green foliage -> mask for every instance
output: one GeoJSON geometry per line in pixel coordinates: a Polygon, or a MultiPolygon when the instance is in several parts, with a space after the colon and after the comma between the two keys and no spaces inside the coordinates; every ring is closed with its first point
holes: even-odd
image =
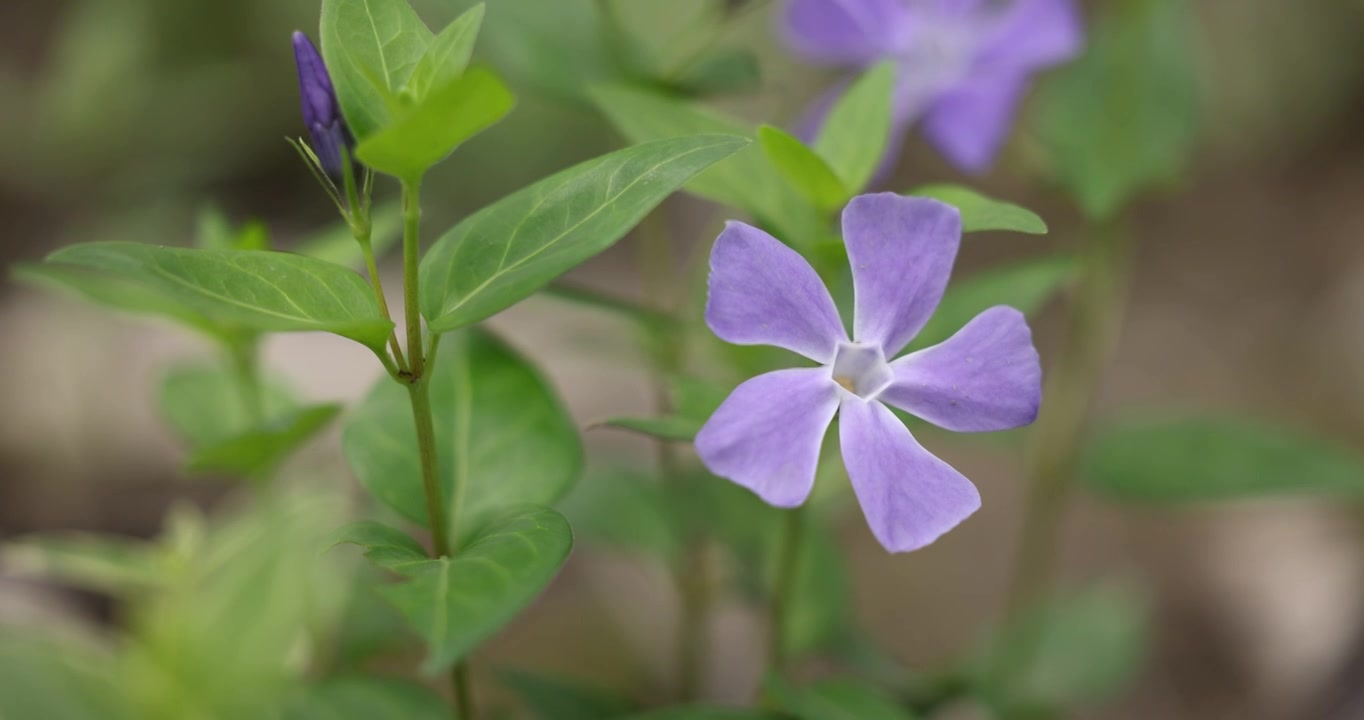
{"type": "MultiPolygon", "coordinates": [[[[529,362],[489,332],[472,330],[446,338],[439,348],[428,379],[433,408],[439,470],[446,500],[459,505],[459,517],[449,518],[452,525],[467,532],[481,524],[488,514],[519,503],[554,504],[571,486],[581,471],[582,451],[576,428],[557,397],[529,362]],[[454,488],[459,485],[462,497],[455,499],[454,488]]],[[[346,424],[343,435],[344,454],[359,480],[374,496],[416,524],[426,525],[427,515],[414,422],[406,390],[383,377],[346,424]]]]}
{"type": "Polygon", "coordinates": [[[529,296],[561,274],[614,244],[678,187],[705,168],[743,148],[748,141],[735,136],[703,135],[660,141],[628,148],[579,164],[521,190],[477,212],[441,237],[425,256],[421,266],[421,308],[433,332],[447,332],[484,319],[529,296]]]}
{"type": "Polygon", "coordinates": [[[695,435],[733,389],[727,385],[695,378],[675,377],[669,380],[669,397],[674,413],[660,417],[617,417],[603,421],[601,425],[632,431],[659,439],[680,442],[691,442],[695,435]]]}
{"type": "Polygon", "coordinates": [[[419,61],[407,83],[407,89],[416,97],[425,97],[433,90],[453,82],[463,74],[469,63],[485,13],[485,6],[480,3],[462,14],[448,25],[434,40],[419,61]]]}
{"type": "Polygon", "coordinates": [[[563,501],[561,508],[583,541],[632,553],[641,553],[667,561],[674,559],[683,541],[683,526],[670,501],[670,496],[661,483],[646,473],[626,468],[589,469],[583,479],[563,501]]]}
{"type": "Polygon", "coordinates": [[[1009,305],[1027,314],[1035,313],[1059,290],[1075,277],[1076,266],[1072,258],[1061,256],[1028,261],[976,274],[949,287],[940,305],[924,328],[911,344],[911,350],[931,346],[949,338],[982,311],[997,305],[1009,305]]]}
{"type": "MultiPolygon", "coordinates": [[[[697,175],[684,187],[688,192],[748,212],[761,225],[771,228],[780,239],[796,247],[806,247],[812,243],[819,224],[817,214],[783,179],[778,170],[758,148],[749,148],[697,175]]],[[[748,124],[719,114],[699,104],[652,91],[624,86],[605,86],[592,89],[592,99],[616,129],[632,142],[644,142],[698,133],[720,133],[752,137],[753,133],[748,124]]]]}
{"type": "Polygon", "coordinates": [[[629,716],[622,720],[784,720],[783,715],[765,711],[700,705],[665,708],[629,716]]]}
{"type": "Polygon", "coordinates": [[[323,404],[300,409],[258,426],[224,441],[199,448],[192,453],[187,462],[188,469],[195,472],[216,473],[244,477],[255,477],[271,472],[300,447],[328,425],[342,409],[338,404],[323,404]]]}
{"type": "Polygon", "coordinates": [[[621,717],[632,711],[635,704],[617,695],[602,689],[581,684],[561,678],[522,671],[509,671],[499,673],[500,680],[517,694],[536,720],[604,720],[621,717]]]}
{"type": "Polygon", "coordinates": [[[365,557],[378,567],[397,572],[402,572],[414,565],[424,562],[430,559],[425,549],[406,533],[400,530],[375,521],[360,521],[345,526],[336,534],[336,543],[354,544],[365,548],[365,557]]]}
{"type": "Polygon", "coordinates": [[[278,419],[298,407],[297,401],[282,383],[268,381],[263,388],[250,388],[241,374],[221,363],[195,362],[174,366],[163,377],[158,400],[162,418],[193,449],[208,447],[233,438],[251,429],[255,423],[248,399],[249,393],[260,392],[260,409],[266,420],[278,419]]]}
{"type": "Polygon", "coordinates": [[[158,587],[161,583],[159,561],[155,548],[144,541],[82,533],[68,533],[59,535],[37,536],[19,540],[4,546],[2,558],[7,571],[21,575],[47,578],[80,588],[116,595],[126,595],[158,587]]]}
{"type": "Polygon", "coordinates": [[[343,114],[354,136],[361,141],[393,122],[393,106],[433,41],[432,34],[405,0],[323,0],[321,12],[321,50],[336,90],[343,114]]]}
{"type": "Polygon", "coordinates": [[[758,60],[752,52],[730,48],[722,48],[689,65],[670,85],[680,92],[696,96],[713,96],[753,92],[760,87],[762,78],[758,60]]]}
{"type": "Polygon", "coordinates": [[[814,151],[828,163],[842,183],[848,198],[864,190],[881,162],[888,143],[891,127],[891,106],[895,75],[895,63],[887,61],[872,68],[856,81],[830,110],[814,144],[814,151]]]}
{"type": "Polygon", "coordinates": [[[380,353],[393,325],[382,317],[369,285],[351,270],[308,257],[277,252],[196,250],[131,243],[94,243],[67,247],[48,256],[48,263],[103,273],[117,280],[134,283],[155,291],[162,302],[175,302],[220,322],[265,332],[326,331],[353,339],[380,353]]]}
{"type": "Polygon", "coordinates": [[[1184,166],[1196,137],[1199,94],[1195,57],[1195,19],[1187,0],[1131,0],[1108,5],[1089,35],[1087,53],[1044,86],[1039,98],[1038,132],[1049,150],[1056,174],[1087,214],[1100,221],[1117,213],[1135,194],[1175,179],[1184,166]]]}
{"type": "Polygon", "coordinates": [[[120,692],[118,672],[108,651],[87,640],[76,638],[63,638],[29,629],[0,626],[0,718],[46,720],[140,720],[120,692]]]}
{"type": "Polygon", "coordinates": [[[791,715],[797,720],[912,720],[914,716],[886,692],[864,682],[848,679],[827,679],[797,688],[774,673],[764,680],[764,689],[778,707],[791,715]]]}
{"type": "Polygon", "coordinates": [[[383,718],[401,718],[405,720],[448,720],[451,712],[442,698],[425,687],[396,678],[366,677],[355,676],[330,679],[305,689],[299,698],[292,702],[283,715],[283,720],[375,720],[383,718]]]}
{"type": "Polygon", "coordinates": [[[1010,231],[1031,234],[1045,234],[1048,230],[1044,221],[1034,213],[1020,206],[992,199],[966,187],[948,184],[935,184],[917,187],[907,195],[934,198],[958,208],[961,215],[963,232],[994,231],[1010,231]]]}
{"type": "Polygon", "coordinates": [[[416,106],[365,139],[356,149],[357,158],[375,170],[392,175],[410,183],[417,183],[427,170],[444,159],[460,144],[499,121],[512,109],[515,101],[510,91],[494,73],[481,68],[475,68],[435,89],[416,106]]]}
{"type": "Polygon", "coordinates": [[[1332,442],[1287,427],[1232,417],[1163,416],[1152,414],[1113,420],[1096,428],[1082,458],[1082,477],[1094,490],[1124,500],[1174,504],[1296,494],[1329,494],[1364,497],[1364,458],[1332,442]]]}
{"type": "Polygon", "coordinates": [[[381,592],[394,604],[428,645],[428,656],[422,668],[431,675],[449,668],[515,617],[540,594],[558,572],[572,548],[573,536],[566,519],[551,509],[528,507],[513,511],[492,522],[454,555],[403,566],[407,581],[382,588],[381,592]]]}
{"type": "MultiPolygon", "coordinates": [[[[354,237],[349,224],[341,223],[305,238],[294,250],[299,253],[338,265],[355,268],[362,267],[364,260],[361,247],[354,237]]],[[[393,201],[379,204],[371,210],[371,247],[377,258],[381,256],[401,237],[401,207],[399,202],[393,201]]]]}
{"type": "Polygon", "coordinates": [[[824,211],[832,211],[843,205],[851,197],[845,185],[822,157],[797,138],[778,128],[768,125],[761,125],[758,131],[758,137],[765,154],[781,175],[784,180],[814,206],[824,211]]]}

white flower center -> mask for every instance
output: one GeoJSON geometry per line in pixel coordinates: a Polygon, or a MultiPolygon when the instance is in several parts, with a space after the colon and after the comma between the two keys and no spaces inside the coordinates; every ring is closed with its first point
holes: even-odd
{"type": "Polygon", "coordinates": [[[893,378],[893,372],[886,360],[882,349],[879,345],[854,343],[840,343],[831,370],[831,378],[842,388],[864,399],[872,399],[889,386],[893,378]]]}
{"type": "Polygon", "coordinates": [[[930,102],[939,93],[953,86],[968,76],[977,51],[979,28],[973,27],[968,16],[949,14],[927,3],[917,3],[915,7],[918,20],[912,31],[906,33],[896,54],[899,61],[902,77],[897,100],[902,111],[930,102]]]}

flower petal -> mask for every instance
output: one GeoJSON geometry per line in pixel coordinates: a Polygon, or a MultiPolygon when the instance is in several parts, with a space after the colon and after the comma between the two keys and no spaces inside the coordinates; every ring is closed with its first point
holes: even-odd
{"type": "Polygon", "coordinates": [[[805,502],[813,485],[823,437],[838,407],[839,393],[826,368],[797,368],[771,372],[752,378],[737,387],[697,434],[695,444],[698,455],[709,470],[754,492],[767,503],[779,507],[793,507],[805,502]]]}
{"type": "Polygon", "coordinates": [[[924,130],[940,151],[965,172],[979,173],[989,168],[1009,132],[1017,104],[1026,83],[1021,75],[990,74],[974,77],[959,84],[939,97],[928,112],[924,122],[924,130]]]}
{"type": "Polygon", "coordinates": [[[895,381],[877,398],[945,429],[961,432],[997,431],[1028,425],[1036,419],[1041,399],[1041,371],[1038,354],[1032,343],[1031,333],[1022,313],[1010,307],[996,306],[983,312],[943,343],[910,354],[891,363],[895,381]]]}
{"type": "Polygon", "coordinates": [[[890,552],[907,552],[927,546],[980,508],[980,497],[973,484],[950,466],[924,449],[900,420],[881,403],[849,396],[844,398],[840,413],[840,437],[844,461],[853,487],[871,530],[880,543],[890,552]]]}
{"type": "Polygon", "coordinates": [[[740,345],[765,344],[789,349],[825,365],[831,361],[839,342],[846,341],[847,336],[833,301],[819,276],[803,257],[765,232],[740,222],[729,222],[712,249],[706,319],[708,326],[723,340],[740,345]]]}
{"type": "Polygon", "coordinates": [[[789,46],[798,54],[818,62],[862,65],[871,63],[897,50],[907,29],[908,12],[905,4],[898,0],[791,0],[782,19],[782,32],[789,46]]]}
{"type": "Polygon", "coordinates": [[[1014,0],[1005,10],[998,15],[977,59],[978,67],[989,70],[993,74],[1021,74],[1035,71],[1073,59],[1082,51],[1084,39],[1082,19],[1074,0],[1014,0]]]}
{"type": "Polygon", "coordinates": [[[849,203],[842,215],[843,234],[853,272],[855,292],[854,338],[858,343],[880,343],[890,359],[914,337],[930,317],[942,298],[961,239],[961,216],[954,207],[932,199],[905,197],[890,192],[858,196],[849,203]]]}

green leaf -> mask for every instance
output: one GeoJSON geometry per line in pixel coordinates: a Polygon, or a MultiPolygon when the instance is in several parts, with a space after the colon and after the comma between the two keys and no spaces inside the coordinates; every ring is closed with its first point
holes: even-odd
{"type": "Polygon", "coordinates": [[[589,468],[583,479],[560,503],[560,509],[569,519],[578,536],[589,542],[633,553],[647,553],[664,560],[673,559],[682,542],[682,530],[672,500],[661,483],[646,473],[625,468],[593,469],[589,468]]]}
{"type": "Polygon", "coordinates": [[[513,511],[488,526],[455,555],[408,566],[403,572],[412,579],[380,590],[392,602],[427,643],[429,653],[422,669],[432,675],[448,668],[513,619],[540,594],[558,572],[571,550],[573,539],[567,520],[551,509],[530,507],[513,511]]]}
{"type": "MultiPolygon", "coordinates": [[[[492,513],[520,503],[551,505],[568,491],[581,472],[582,450],[575,424],[546,382],[530,363],[492,334],[472,329],[442,341],[430,372],[429,385],[438,449],[438,469],[447,502],[454,503],[453,490],[457,481],[463,486],[460,516],[452,519],[453,526],[470,532],[492,513]]],[[[412,522],[426,526],[427,516],[414,423],[407,390],[383,377],[346,424],[342,437],[346,460],[368,491],[412,522]]]]}
{"type": "Polygon", "coordinates": [[[1046,234],[1048,229],[1044,221],[1034,213],[1020,206],[992,199],[963,186],[944,184],[933,184],[916,188],[907,195],[934,198],[958,208],[961,214],[963,232],[994,231],[1011,231],[1030,234],[1046,234]]]}
{"type": "Polygon", "coordinates": [[[1149,624],[1149,604],[1141,594],[1120,583],[1107,583],[1045,603],[1022,617],[1018,623],[1005,629],[978,662],[976,680],[995,703],[1010,706],[1038,706],[1059,708],[1109,697],[1127,685],[1140,669],[1146,648],[1146,634],[1149,624]]]}
{"type": "Polygon", "coordinates": [[[800,140],[786,132],[770,125],[762,125],[757,132],[763,151],[785,180],[814,206],[826,211],[835,210],[847,201],[850,195],[844,184],[823,159],[800,140]]]}
{"type": "Polygon", "coordinates": [[[949,338],[982,311],[997,305],[1008,305],[1028,314],[1034,313],[1075,275],[1076,264],[1070,257],[1050,257],[978,273],[949,287],[940,305],[928,323],[911,344],[911,350],[935,345],[949,338]]]}
{"type": "Polygon", "coordinates": [[[520,697],[523,703],[537,720],[606,720],[623,716],[633,709],[633,703],[613,693],[556,677],[516,670],[499,672],[499,679],[520,697]]]}
{"type": "Polygon", "coordinates": [[[134,720],[139,717],[127,701],[127,692],[121,685],[123,673],[106,651],[92,643],[58,637],[53,633],[39,634],[31,630],[0,626],[0,718],[44,720],[134,720]]]}
{"type": "Polygon", "coordinates": [[[1165,503],[1187,503],[1294,494],[1332,494],[1364,497],[1364,458],[1338,444],[1289,427],[1229,417],[1164,417],[1154,415],[1127,417],[1097,427],[1084,452],[1082,474],[1086,482],[1097,491],[1126,500],[1165,503]]]}
{"type": "Polygon", "coordinates": [[[774,698],[778,707],[788,712],[798,720],[912,720],[913,715],[898,703],[889,693],[860,681],[848,679],[826,679],[798,688],[776,674],[769,674],[763,684],[770,697],[774,698]]]}
{"type": "Polygon", "coordinates": [[[407,87],[420,103],[432,89],[446,85],[461,76],[467,67],[485,14],[485,7],[482,2],[463,13],[448,25],[432,42],[418,63],[407,83],[407,87]]]}
{"type": "Polygon", "coordinates": [[[405,0],[323,0],[321,12],[321,51],[335,87],[343,114],[354,136],[361,141],[390,124],[392,103],[406,84],[433,40],[431,33],[405,0]]]}
{"type": "Polygon", "coordinates": [[[222,323],[234,323],[260,332],[327,331],[359,342],[381,353],[393,324],[382,316],[369,285],[351,270],[303,256],[266,251],[211,251],[155,246],[136,243],[94,243],[67,247],[50,255],[48,261],[103,272],[115,278],[144,285],[222,323]]]}
{"type": "Polygon", "coordinates": [[[1195,54],[1195,17],[1187,0],[1135,0],[1108,5],[1090,33],[1085,55],[1059,72],[1039,93],[1038,134],[1049,149],[1056,174],[1092,218],[1104,220],[1120,210],[1135,194],[1178,178],[1197,136],[1199,92],[1195,54]]]}
{"type": "MultiPolygon", "coordinates": [[[[760,225],[771,228],[778,238],[798,248],[812,244],[819,225],[818,213],[783,181],[781,175],[758,147],[745,150],[697,175],[685,188],[689,193],[749,212],[760,225]]],[[[632,142],[644,142],[698,133],[721,133],[752,137],[752,125],[719,114],[699,104],[651,91],[625,86],[604,86],[591,89],[592,99],[616,129],[632,142]]]]}
{"type": "Polygon", "coordinates": [[[190,455],[186,467],[193,472],[221,474],[244,477],[252,477],[267,473],[277,467],[300,447],[328,425],[340,411],[341,406],[336,404],[324,404],[301,409],[222,441],[198,448],[190,455]]]}
{"type": "Polygon", "coordinates": [[[606,419],[600,425],[632,431],[659,439],[680,442],[691,442],[695,435],[728,395],[732,387],[697,378],[675,377],[669,380],[669,392],[674,411],[673,415],[658,417],[621,417],[606,419]]]}
{"type": "MultiPolygon", "coordinates": [[[[360,245],[355,239],[349,225],[342,222],[305,239],[294,249],[297,253],[335,264],[353,268],[363,268],[364,258],[360,245]]],[[[401,206],[399,202],[394,201],[381,204],[371,210],[371,247],[376,257],[381,257],[401,237],[401,206]]]]}
{"type": "Polygon", "coordinates": [[[234,249],[236,235],[229,220],[220,208],[212,204],[201,209],[198,215],[195,237],[195,243],[198,248],[225,250],[234,249]]]}
{"type": "Polygon", "coordinates": [[[407,567],[430,559],[425,549],[410,536],[399,529],[374,521],[361,521],[346,525],[337,533],[335,544],[354,544],[366,548],[365,557],[381,568],[401,572],[407,567]]]}
{"type": "MultiPolygon", "coordinates": [[[[193,448],[207,447],[244,433],[252,427],[253,421],[246,397],[247,389],[240,374],[221,363],[194,362],[174,366],[163,377],[158,400],[161,414],[171,428],[193,448]]],[[[298,404],[286,386],[277,382],[266,382],[261,402],[266,419],[276,419],[297,408],[298,404]]]]}
{"type": "Polygon", "coordinates": [[[446,332],[480,321],[523,299],[563,273],[614,244],[678,187],[703,169],[743,148],[749,141],[734,136],[704,135],[654,142],[621,150],[580,164],[538,182],[475,213],[439,239],[421,263],[421,308],[433,332],[446,332]]]}
{"type": "Polygon", "coordinates": [[[664,708],[629,716],[621,720],[787,720],[781,715],[766,711],[699,705],[664,708]]]}
{"type": "Polygon", "coordinates": [[[344,677],[331,679],[306,689],[301,696],[291,704],[284,714],[284,720],[375,720],[381,718],[401,718],[405,720],[449,720],[450,709],[442,698],[425,687],[399,678],[365,677],[344,677]]]}
{"type": "Polygon", "coordinates": [[[814,145],[815,152],[826,161],[851,196],[865,189],[882,160],[890,136],[892,93],[895,75],[895,64],[887,61],[873,67],[857,80],[831,109],[814,145]]]}
{"type": "Polygon", "coordinates": [[[142,541],[117,537],[78,533],[26,537],[3,547],[4,564],[8,571],[20,575],[49,578],[81,588],[120,596],[157,587],[160,583],[158,562],[154,547],[142,541]]]}
{"type": "Polygon", "coordinates": [[[758,59],[752,52],[735,49],[722,49],[689,66],[671,85],[686,94],[702,97],[755,92],[761,85],[761,72],[758,59]]]}
{"type": "Polygon", "coordinates": [[[372,169],[415,183],[432,167],[447,157],[459,145],[503,118],[516,103],[512,94],[495,74],[485,69],[475,68],[435,89],[415,107],[363,140],[356,149],[356,156],[372,169]]]}
{"type": "Polygon", "coordinates": [[[599,424],[603,426],[626,430],[662,440],[677,442],[691,442],[704,423],[694,419],[678,416],[665,416],[663,417],[620,417],[608,419],[599,424]]]}
{"type": "Polygon", "coordinates": [[[225,339],[234,335],[234,330],[210,317],[186,307],[171,293],[159,288],[142,285],[130,280],[72,264],[46,262],[41,264],[24,264],[13,267],[13,275],[18,280],[72,294],[94,304],[113,310],[140,316],[161,317],[216,339],[225,339]]]}

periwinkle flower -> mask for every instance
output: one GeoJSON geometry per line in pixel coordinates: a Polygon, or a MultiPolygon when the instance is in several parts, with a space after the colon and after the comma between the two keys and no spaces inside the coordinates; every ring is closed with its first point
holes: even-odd
{"type": "Polygon", "coordinates": [[[291,36],[298,72],[303,117],[312,139],[312,148],[326,172],[334,177],[340,176],[343,171],[342,149],[350,150],[354,145],[354,141],[342,115],[330,76],[321,55],[306,34],[297,31],[291,36]]]}
{"type": "Polygon", "coordinates": [[[884,193],[856,196],[841,217],[855,291],[853,334],[850,340],[829,292],[804,258],[765,232],[740,222],[729,222],[712,251],[706,321],[718,337],[731,343],[772,345],[799,353],[821,366],[779,370],[760,375],[739,385],[697,434],[694,446],[710,471],[747,488],[775,507],[802,505],[812,490],[823,438],[836,413],[843,458],[853,488],[875,538],[890,552],[906,552],[928,545],[974,512],[981,502],[973,483],[922,447],[890,407],[898,408],[940,427],[959,432],[997,431],[1026,425],[1036,419],[1041,395],[1041,369],[1028,326],[1021,312],[1001,305],[984,311],[945,342],[893,359],[926,324],[942,297],[962,238],[958,210],[935,200],[884,193]]]}
{"type": "MultiPolygon", "coordinates": [[[[889,59],[897,65],[892,134],[886,157],[895,157],[909,127],[920,121],[927,136],[955,165],[968,172],[981,172],[991,164],[1010,128],[1015,109],[1034,73],[1073,58],[1081,51],[1084,31],[1072,0],[792,0],[783,18],[782,28],[787,44],[798,54],[815,63],[862,68],[889,59]]],[[[813,113],[812,123],[819,124],[833,98],[825,98],[813,113]]]]}

